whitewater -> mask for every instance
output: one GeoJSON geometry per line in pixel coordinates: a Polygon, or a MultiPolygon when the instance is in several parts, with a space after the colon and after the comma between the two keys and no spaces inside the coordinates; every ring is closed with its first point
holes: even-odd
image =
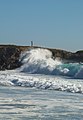
{"type": "Polygon", "coordinates": [[[19,61],[23,64],[22,65],[21,67],[14,70],[10,70],[0,71],[0,92],[1,90],[0,97],[0,115],[1,120],[10,119],[21,120],[19,119],[25,120],[29,119],[40,120],[65,120],[63,119],[69,120],[73,120],[73,119],[77,120],[81,120],[83,117],[82,112],[83,114],[83,63],[76,63],[66,62],[56,57],[54,58],[51,51],[47,49],[37,48],[33,48],[35,49],[30,49],[26,51],[21,53],[19,61]]]}

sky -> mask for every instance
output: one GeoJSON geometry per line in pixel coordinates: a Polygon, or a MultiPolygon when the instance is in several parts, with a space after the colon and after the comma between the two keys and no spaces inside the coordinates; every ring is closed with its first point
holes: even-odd
{"type": "Polygon", "coordinates": [[[56,48],[62,49],[70,51],[75,51],[83,49],[83,0],[0,0],[0,44],[6,44],[25,45],[30,45],[30,41],[34,41],[34,45],[45,47],[56,48]]]}

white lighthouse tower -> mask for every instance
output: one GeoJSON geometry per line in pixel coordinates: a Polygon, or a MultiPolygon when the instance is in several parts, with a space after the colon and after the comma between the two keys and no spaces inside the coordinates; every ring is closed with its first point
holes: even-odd
{"type": "Polygon", "coordinates": [[[33,41],[31,41],[31,46],[33,46],[33,41]]]}

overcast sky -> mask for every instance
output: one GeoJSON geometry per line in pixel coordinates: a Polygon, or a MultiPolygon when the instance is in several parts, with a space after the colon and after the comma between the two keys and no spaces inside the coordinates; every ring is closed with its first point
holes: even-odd
{"type": "Polygon", "coordinates": [[[34,41],[34,44],[37,45],[47,47],[64,49],[65,50],[76,51],[82,49],[83,49],[83,0],[0,0],[0,44],[7,44],[26,45],[30,45],[30,40],[34,41]]]}

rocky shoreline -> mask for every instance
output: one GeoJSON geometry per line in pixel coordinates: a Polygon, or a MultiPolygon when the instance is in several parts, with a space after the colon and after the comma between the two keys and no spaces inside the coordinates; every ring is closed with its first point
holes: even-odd
{"type": "MultiPolygon", "coordinates": [[[[0,45],[0,70],[4,70],[8,69],[9,70],[17,68],[21,66],[22,64],[19,60],[19,59],[21,52],[25,51],[31,48],[42,48],[44,47],[32,46],[23,46],[9,45],[0,45]]],[[[74,53],[63,50],[57,49],[45,48],[48,49],[52,52],[54,60],[57,56],[57,58],[65,61],[66,62],[70,62],[68,61],[73,62],[80,62],[78,63],[83,62],[83,51],[78,51],[74,53]]]]}

